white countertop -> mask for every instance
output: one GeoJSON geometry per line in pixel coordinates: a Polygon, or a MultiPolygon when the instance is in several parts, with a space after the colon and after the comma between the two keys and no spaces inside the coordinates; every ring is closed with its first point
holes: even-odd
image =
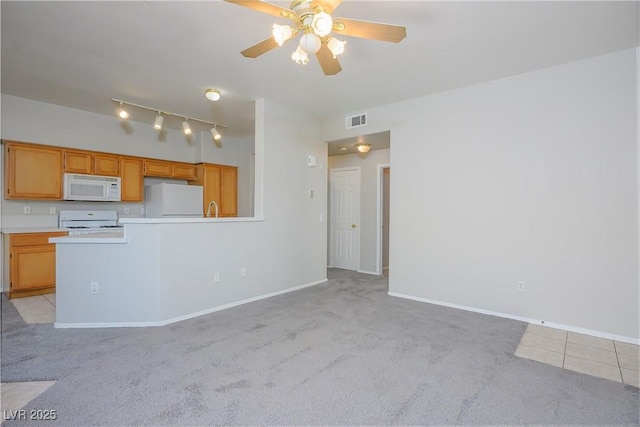
{"type": "Polygon", "coordinates": [[[47,232],[66,232],[69,230],[63,228],[55,227],[9,227],[7,228],[3,227],[0,232],[4,234],[32,233],[47,232]]]}
{"type": "Polygon", "coordinates": [[[118,222],[121,224],[160,224],[183,223],[205,223],[249,222],[261,222],[265,220],[264,218],[254,217],[232,217],[216,218],[206,217],[208,218],[200,217],[164,217],[162,218],[120,218],[118,222]]]}
{"type": "Polygon", "coordinates": [[[54,237],[49,239],[49,243],[66,244],[85,244],[89,243],[110,244],[117,244],[128,243],[128,239],[124,235],[123,231],[117,231],[115,232],[102,232],[82,234],[70,236],[66,236],[54,237]]]}

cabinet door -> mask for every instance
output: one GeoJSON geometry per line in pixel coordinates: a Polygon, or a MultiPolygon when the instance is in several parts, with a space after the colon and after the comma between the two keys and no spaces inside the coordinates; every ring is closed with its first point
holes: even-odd
{"type": "Polygon", "coordinates": [[[224,166],[220,168],[221,180],[221,203],[219,216],[224,217],[233,217],[237,216],[237,167],[224,166]]]}
{"type": "Polygon", "coordinates": [[[6,199],[62,199],[62,173],[63,167],[62,160],[63,156],[61,149],[38,147],[7,143],[5,151],[5,173],[6,199]]]}
{"type": "Polygon", "coordinates": [[[192,164],[180,163],[172,163],[172,177],[184,179],[189,180],[194,180],[196,177],[196,166],[192,164]]]}
{"type": "MultiPolygon", "coordinates": [[[[215,201],[219,208],[221,204],[220,192],[221,186],[220,171],[220,167],[215,165],[205,165],[203,187],[204,200],[203,201],[204,214],[205,214],[211,201],[215,201]]],[[[211,217],[215,216],[215,208],[213,205],[211,211],[211,217]]]]}
{"type": "Polygon", "coordinates": [[[36,289],[41,288],[55,286],[56,277],[55,262],[55,245],[51,244],[44,245],[15,247],[10,250],[11,261],[10,265],[11,287],[11,292],[36,289]]]}
{"type": "Polygon", "coordinates": [[[144,159],[144,176],[172,177],[172,167],[171,162],[158,160],[144,159]]]}
{"type": "Polygon", "coordinates": [[[142,159],[130,158],[121,158],[120,162],[121,182],[121,200],[124,201],[138,202],[143,201],[144,196],[143,173],[143,163],[142,159]]]}
{"type": "Polygon", "coordinates": [[[94,172],[96,175],[113,176],[119,176],[119,166],[120,160],[119,156],[104,154],[100,153],[96,153],[94,156],[94,172]]]}
{"type": "Polygon", "coordinates": [[[73,151],[66,150],[63,152],[64,158],[64,172],[70,173],[87,174],[92,174],[92,157],[90,153],[73,151]]]}

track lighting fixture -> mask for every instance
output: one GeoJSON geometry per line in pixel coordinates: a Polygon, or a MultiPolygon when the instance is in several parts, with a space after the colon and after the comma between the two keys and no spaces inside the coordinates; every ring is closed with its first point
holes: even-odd
{"type": "Polygon", "coordinates": [[[217,130],[215,126],[210,130],[212,137],[214,141],[218,141],[221,139],[221,135],[217,130]]]}
{"type": "Polygon", "coordinates": [[[119,118],[126,119],[129,117],[129,113],[128,112],[123,106],[123,102],[120,102],[120,108],[118,111],[119,118]]]}
{"type": "Polygon", "coordinates": [[[182,127],[185,134],[186,135],[191,135],[192,133],[192,131],[190,127],[188,122],[188,118],[185,117],[185,121],[182,123],[182,127]]]}
{"type": "MultiPolygon", "coordinates": [[[[184,118],[184,122],[182,124],[182,128],[185,135],[191,135],[193,132],[189,123],[189,120],[206,124],[212,125],[211,133],[214,140],[219,141],[222,137],[217,128],[218,127],[226,128],[226,125],[220,124],[205,120],[188,117],[185,115],[173,113],[155,108],[137,104],[116,99],[112,99],[112,101],[120,104],[120,108],[118,110],[118,116],[124,119],[129,118],[129,113],[125,110],[124,105],[140,108],[156,112],[156,117],[153,124],[153,128],[158,131],[162,129],[165,116],[175,116],[184,118]]],[[[205,94],[209,100],[209,91],[216,92],[219,100],[220,92],[216,89],[208,89],[205,94]]]]}
{"type": "Polygon", "coordinates": [[[154,124],[153,126],[155,130],[161,130],[162,128],[163,121],[164,119],[159,110],[158,113],[154,122],[154,124]]]}
{"type": "Polygon", "coordinates": [[[207,89],[205,92],[205,96],[208,100],[212,101],[216,101],[220,99],[221,97],[220,91],[217,89],[207,89]]]}

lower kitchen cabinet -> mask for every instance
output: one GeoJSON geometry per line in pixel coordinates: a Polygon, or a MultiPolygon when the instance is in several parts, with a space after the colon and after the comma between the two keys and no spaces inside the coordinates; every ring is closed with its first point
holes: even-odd
{"type": "Polygon", "coordinates": [[[56,280],[56,264],[55,259],[56,245],[49,242],[49,238],[68,235],[66,232],[49,232],[47,233],[31,233],[11,234],[9,240],[9,273],[10,279],[9,298],[28,296],[54,292],[56,280]]]}

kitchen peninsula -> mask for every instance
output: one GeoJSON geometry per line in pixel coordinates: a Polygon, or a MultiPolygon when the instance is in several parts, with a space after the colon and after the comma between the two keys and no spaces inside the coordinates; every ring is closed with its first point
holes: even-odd
{"type": "Polygon", "coordinates": [[[119,222],[124,225],[124,233],[92,237],[87,235],[52,238],[57,247],[57,300],[56,327],[92,327],[159,326],[320,283],[327,279],[304,284],[282,283],[282,288],[265,292],[264,279],[274,267],[262,259],[255,244],[255,237],[265,233],[264,218],[123,218],[119,222]]]}

